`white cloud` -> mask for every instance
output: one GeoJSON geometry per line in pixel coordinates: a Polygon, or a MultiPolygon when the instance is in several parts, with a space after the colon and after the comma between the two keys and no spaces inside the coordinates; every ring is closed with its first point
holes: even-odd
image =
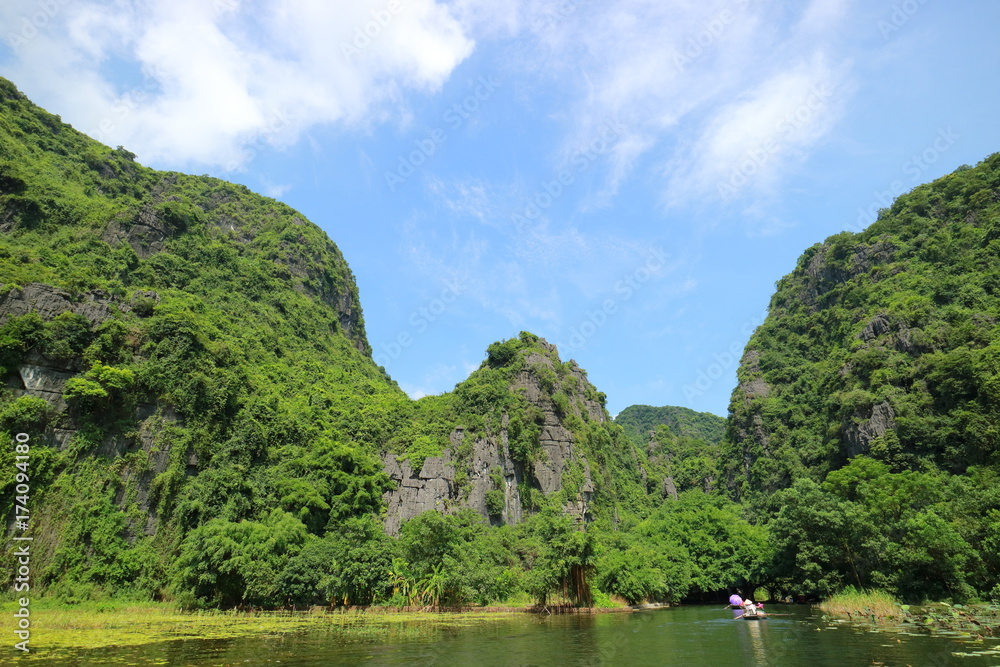
{"type": "MultiPolygon", "coordinates": [[[[433,0],[388,3],[384,0],[216,0],[157,0],[108,3],[80,0],[60,5],[42,27],[18,43],[4,70],[34,100],[107,143],[127,145],[145,161],[176,166],[195,164],[238,169],[265,146],[291,143],[315,123],[343,123],[357,128],[407,116],[404,97],[407,91],[437,91],[456,66],[471,53],[474,44],[446,5],[433,0]],[[110,83],[122,73],[107,70],[122,63],[142,71],[146,78],[127,89],[110,83]]],[[[13,0],[0,11],[6,25],[17,25],[38,8],[33,0],[13,0]]]]}
{"type": "MultiPolygon", "coordinates": [[[[534,91],[567,96],[563,138],[551,155],[552,167],[565,163],[579,147],[593,141],[611,120],[625,128],[598,160],[604,185],[591,195],[588,207],[604,207],[636,170],[659,161],[668,203],[703,197],[709,184],[724,178],[738,157],[772,135],[783,109],[799,105],[801,83],[836,85],[842,97],[849,92],[844,69],[825,64],[837,61],[830,43],[853,3],[849,0],[812,0],[797,12],[773,4],[738,0],[626,0],[605,4],[536,0],[502,3],[484,0],[277,0],[50,0],[8,0],[0,10],[0,20],[18,34],[44,4],[55,8],[17,49],[4,71],[35,100],[107,143],[127,145],[145,162],[182,168],[197,164],[238,170],[265,147],[291,144],[315,124],[340,123],[357,131],[388,122],[409,123],[408,95],[436,92],[474,48],[473,37],[498,41],[505,52],[503,66],[520,74],[518,94],[528,100],[534,91]],[[117,85],[119,67],[134,67],[133,87],[117,85]]],[[[814,148],[836,123],[838,105],[830,105],[790,141],[743,193],[765,192],[814,148]]]]}

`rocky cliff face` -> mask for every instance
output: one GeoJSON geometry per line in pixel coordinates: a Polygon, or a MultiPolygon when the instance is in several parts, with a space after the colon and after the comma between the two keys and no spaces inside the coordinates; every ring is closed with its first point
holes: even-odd
{"type": "Polygon", "coordinates": [[[399,485],[385,495],[388,511],[385,524],[387,531],[394,534],[405,521],[427,510],[449,512],[465,507],[472,508],[494,524],[516,524],[532,511],[530,493],[536,492],[546,496],[560,494],[564,511],[583,523],[591,519],[590,506],[596,487],[590,465],[569,425],[588,421],[605,424],[609,419],[596,391],[575,363],[561,364],[555,346],[539,339],[535,349],[523,351],[523,366],[513,377],[508,390],[524,397],[533,412],[538,431],[536,455],[529,461],[520,461],[511,450],[510,422],[513,416],[505,411],[495,432],[475,434],[460,426],[451,433],[448,446],[441,457],[427,457],[419,471],[413,471],[408,460],[399,461],[395,453],[383,456],[384,471],[399,485]],[[558,371],[563,374],[558,392],[553,392],[552,378],[558,371]]]}
{"type": "MultiPolygon", "coordinates": [[[[167,427],[180,421],[171,405],[139,400],[134,411],[135,429],[126,433],[112,430],[94,454],[111,460],[135,453],[121,469],[122,483],[116,502],[124,508],[127,495],[136,503],[139,513],[129,518],[126,532],[132,540],[140,534],[154,535],[157,523],[157,514],[150,501],[151,483],[156,476],[165,471],[169,462],[170,448],[160,437],[167,427]]],[[[71,446],[79,426],[65,398],[66,383],[84,370],[81,357],[53,358],[34,350],[24,355],[18,365],[9,371],[3,380],[13,397],[30,396],[41,398],[48,403],[51,416],[43,433],[31,434],[34,440],[64,450],[71,446]]],[[[0,296],[0,327],[10,318],[36,312],[46,323],[67,312],[84,317],[93,330],[116,312],[125,313],[132,311],[136,302],[141,299],[156,301],[159,296],[153,291],[138,292],[130,299],[120,299],[100,290],[87,292],[75,298],[69,293],[44,284],[32,283],[22,288],[10,289],[0,296]]],[[[192,469],[197,468],[197,457],[189,452],[188,463],[192,469]]]]}
{"type": "Polygon", "coordinates": [[[269,219],[247,210],[240,200],[240,191],[234,188],[220,188],[203,196],[193,210],[181,207],[182,198],[175,193],[185,186],[179,174],[167,173],[160,176],[150,189],[149,197],[137,212],[117,216],[109,222],[101,240],[113,248],[128,244],[140,259],[147,259],[166,250],[170,240],[198,225],[203,226],[202,232],[211,239],[220,239],[244,250],[251,248],[262,251],[280,268],[279,275],[297,290],[315,297],[338,312],[340,328],[361,352],[369,352],[357,289],[351,272],[340,250],[327,238],[317,236],[315,227],[293,212],[290,225],[282,234],[277,247],[260,244],[258,238],[269,219]]]}

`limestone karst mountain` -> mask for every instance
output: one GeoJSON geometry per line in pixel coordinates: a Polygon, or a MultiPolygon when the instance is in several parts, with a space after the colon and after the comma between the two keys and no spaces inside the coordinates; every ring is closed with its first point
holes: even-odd
{"type": "Polygon", "coordinates": [[[743,496],[764,496],[804,475],[818,480],[860,454],[872,457],[899,471],[931,466],[962,474],[971,466],[1000,464],[1000,191],[1000,154],[994,154],[975,167],[965,167],[900,197],[861,233],[842,232],[806,250],[792,273],[779,280],[766,319],[751,338],[744,353],[730,407],[731,416],[723,450],[728,484],[743,496]]]}
{"type": "MultiPolygon", "coordinates": [[[[573,362],[562,363],[554,347],[529,334],[492,346],[483,367],[448,395],[411,401],[372,360],[354,277],[338,248],[318,227],[281,203],[219,179],[153,171],[137,163],[127,149],[102,146],[32,104],[8,82],[0,80],[0,372],[0,430],[30,433],[33,445],[32,497],[36,585],[66,592],[125,587],[150,592],[165,591],[177,558],[199,529],[214,521],[221,531],[281,520],[293,536],[286,555],[353,518],[374,517],[394,534],[402,522],[429,508],[448,513],[471,507],[492,524],[515,524],[545,505],[557,505],[582,523],[599,510],[611,514],[632,471],[616,470],[620,431],[609,421],[601,396],[573,362]]],[[[10,517],[14,503],[12,465],[4,465],[1,506],[10,517]]]]}
{"type": "Polygon", "coordinates": [[[712,597],[730,587],[831,592],[849,583],[897,591],[931,590],[956,600],[1000,590],[996,523],[1000,385],[1000,156],[955,173],[902,197],[864,233],[839,235],[807,250],[793,273],[779,282],[767,320],[749,340],[722,440],[720,418],[680,408],[629,407],[613,422],[583,369],[528,331],[488,346],[480,367],[448,393],[411,400],[372,359],[357,286],[344,256],[320,228],[286,205],[221,180],[147,169],[127,149],[102,146],[32,104],[0,78],[0,438],[28,437],[31,461],[17,469],[14,448],[0,450],[0,503],[9,537],[26,530],[32,537],[32,591],[70,600],[111,596],[168,599],[190,606],[490,603],[511,599],[591,604],[598,594],[632,602],[712,597]],[[18,471],[30,480],[30,516],[15,523],[18,483],[18,471]]]}

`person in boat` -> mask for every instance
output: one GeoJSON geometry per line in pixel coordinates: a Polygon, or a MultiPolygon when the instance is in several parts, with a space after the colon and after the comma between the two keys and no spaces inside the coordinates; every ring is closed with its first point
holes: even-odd
{"type": "Polygon", "coordinates": [[[742,599],[739,594],[733,593],[729,599],[729,603],[732,608],[737,608],[742,607],[743,603],[742,599]]]}
{"type": "Polygon", "coordinates": [[[744,617],[757,616],[757,607],[753,601],[749,599],[743,601],[744,613],[744,617]]]}

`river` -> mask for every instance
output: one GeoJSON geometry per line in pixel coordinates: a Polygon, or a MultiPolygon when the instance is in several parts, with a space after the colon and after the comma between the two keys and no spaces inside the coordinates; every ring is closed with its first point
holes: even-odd
{"type": "Polygon", "coordinates": [[[31,664],[86,665],[96,664],[143,665],[375,665],[524,666],[657,665],[782,666],[791,665],[824,666],[901,665],[926,666],[949,665],[1000,665],[1000,638],[971,643],[969,638],[931,636],[917,632],[875,632],[868,628],[825,620],[811,607],[774,605],[769,619],[753,622],[734,618],[736,612],[716,606],[689,606],[627,614],[539,616],[524,614],[462,620],[459,614],[452,623],[438,622],[435,615],[387,627],[384,622],[362,623],[346,631],[342,627],[308,630],[297,634],[222,640],[180,639],[134,647],[114,647],[46,656],[45,647],[37,647],[28,660],[31,664]]]}

